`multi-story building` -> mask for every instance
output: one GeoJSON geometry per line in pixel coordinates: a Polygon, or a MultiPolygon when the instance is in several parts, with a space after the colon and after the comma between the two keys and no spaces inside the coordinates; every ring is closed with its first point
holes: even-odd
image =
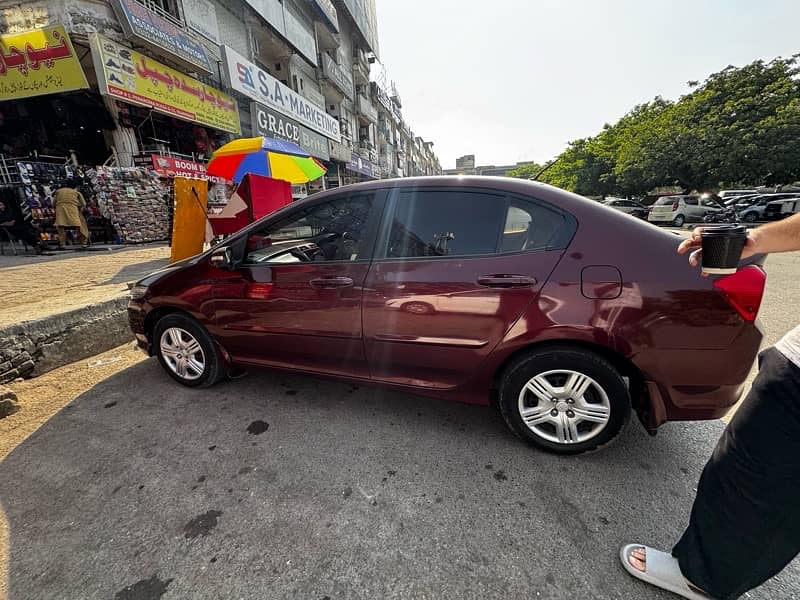
{"type": "Polygon", "coordinates": [[[220,144],[239,136],[264,135],[295,141],[328,167],[328,175],[313,187],[329,187],[366,179],[437,172],[438,164],[431,143],[421,142],[403,120],[399,95],[370,81],[371,69],[380,58],[374,0],[56,0],[0,0],[0,153],[9,156],[40,154],[74,155],[83,164],[99,164],[111,159],[123,166],[132,165],[145,154],[181,155],[203,163],[220,144]]]}
{"type": "Polygon", "coordinates": [[[529,164],[531,161],[524,161],[511,165],[500,165],[502,166],[490,165],[476,166],[475,159],[475,155],[466,155],[456,159],[456,169],[447,169],[442,172],[446,175],[473,175],[496,176],[506,176],[508,172],[513,170],[522,165],[529,164]]]}

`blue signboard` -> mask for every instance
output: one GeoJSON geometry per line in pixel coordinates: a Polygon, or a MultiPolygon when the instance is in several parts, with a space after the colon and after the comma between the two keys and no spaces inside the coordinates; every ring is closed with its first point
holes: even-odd
{"type": "Polygon", "coordinates": [[[154,48],[159,51],[167,52],[180,62],[200,69],[208,73],[213,73],[212,64],[206,51],[202,44],[172,22],[150,10],[135,0],[113,0],[112,4],[127,37],[133,38],[154,48]]]}

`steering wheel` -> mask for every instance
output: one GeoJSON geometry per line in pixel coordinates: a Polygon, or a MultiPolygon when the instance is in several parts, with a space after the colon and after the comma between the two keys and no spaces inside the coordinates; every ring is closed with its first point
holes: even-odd
{"type": "Polygon", "coordinates": [[[311,262],[311,258],[304,252],[298,248],[294,248],[289,251],[289,253],[297,258],[302,262],[311,262]]]}

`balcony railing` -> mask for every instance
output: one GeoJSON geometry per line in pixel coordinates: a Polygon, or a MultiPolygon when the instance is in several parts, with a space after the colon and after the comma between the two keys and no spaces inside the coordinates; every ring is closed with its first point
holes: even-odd
{"type": "Polygon", "coordinates": [[[364,116],[368,120],[373,123],[378,123],[378,114],[377,110],[371,103],[363,94],[358,94],[358,110],[360,114],[364,116]]]}

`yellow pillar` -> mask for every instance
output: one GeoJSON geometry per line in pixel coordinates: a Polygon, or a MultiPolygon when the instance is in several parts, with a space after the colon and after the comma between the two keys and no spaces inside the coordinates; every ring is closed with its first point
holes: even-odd
{"type": "Polygon", "coordinates": [[[171,250],[171,262],[175,262],[195,255],[202,252],[205,236],[208,184],[206,180],[181,177],[174,177],[174,190],[175,204],[171,250]]]}

